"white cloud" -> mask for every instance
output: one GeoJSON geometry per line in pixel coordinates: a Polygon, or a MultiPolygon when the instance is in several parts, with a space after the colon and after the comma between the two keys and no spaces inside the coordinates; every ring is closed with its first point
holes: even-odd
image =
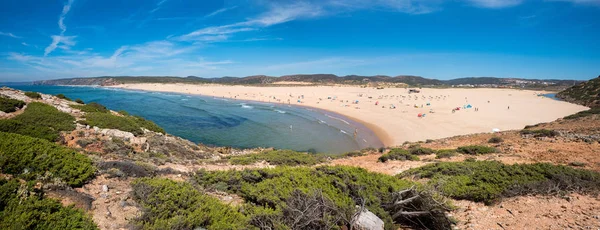
{"type": "Polygon", "coordinates": [[[569,2],[575,4],[589,5],[593,5],[600,6],[600,0],[545,0],[548,1],[552,1],[569,2]]]}
{"type": "Polygon", "coordinates": [[[514,6],[519,5],[524,1],[522,0],[467,0],[467,2],[469,2],[473,5],[477,7],[486,8],[491,8],[495,9],[511,7],[514,6]]]}
{"type": "Polygon", "coordinates": [[[77,37],[75,36],[70,36],[55,35],[51,36],[52,40],[51,44],[49,46],[45,48],[45,51],[44,56],[46,56],[52,52],[57,48],[68,49],[72,46],[73,46],[77,43],[73,40],[77,37]],[[60,47],[59,44],[63,44],[60,47]]]}
{"type": "Polygon", "coordinates": [[[234,7],[222,8],[217,10],[203,17],[206,18],[212,17],[225,12],[233,9],[237,8],[237,6],[232,6],[234,7]]]}
{"type": "Polygon", "coordinates": [[[14,35],[13,33],[9,33],[1,32],[0,30],[0,35],[5,36],[11,37],[14,38],[22,38],[22,37],[14,35]]]}
{"type": "Polygon", "coordinates": [[[157,3],[155,8],[148,13],[153,13],[161,8],[161,5],[165,3],[167,0],[162,0],[157,3]]]}
{"type": "Polygon", "coordinates": [[[24,46],[30,46],[28,43],[24,42],[20,43],[24,46]]]}
{"type": "Polygon", "coordinates": [[[65,23],[64,25],[64,20],[68,12],[69,12],[74,1],[75,0],[68,0],[68,1],[63,7],[62,13],[61,14],[59,18],[58,24],[60,29],[61,29],[61,34],[65,34],[64,33],[66,30],[67,29],[65,23]]]}

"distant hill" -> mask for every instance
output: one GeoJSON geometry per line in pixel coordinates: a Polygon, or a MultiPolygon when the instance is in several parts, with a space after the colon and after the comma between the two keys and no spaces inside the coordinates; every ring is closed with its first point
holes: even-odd
{"type": "Polygon", "coordinates": [[[557,97],[569,102],[579,104],[590,107],[600,107],[600,75],[597,78],[578,84],[558,93],[557,97]]]}
{"type": "Polygon", "coordinates": [[[266,85],[280,82],[285,83],[301,82],[305,83],[322,84],[348,84],[352,85],[372,83],[406,84],[410,86],[443,86],[448,87],[452,86],[465,87],[503,87],[532,88],[561,90],[581,82],[574,80],[547,80],[508,78],[479,77],[461,78],[449,80],[443,80],[431,79],[418,76],[402,75],[393,77],[384,75],[366,76],[353,75],[341,76],[330,74],[298,74],[294,75],[286,75],[278,77],[262,75],[258,75],[243,77],[231,77],[207,78],[192,76],[184,77],[162,76],[106,76],[90,78],[77,78],[37,81],[32,84],[38,85],[101,85],[105,86],[112,85],[132,83],[183,83],[200,84],[207,83],[241,85],[266,85]]]}

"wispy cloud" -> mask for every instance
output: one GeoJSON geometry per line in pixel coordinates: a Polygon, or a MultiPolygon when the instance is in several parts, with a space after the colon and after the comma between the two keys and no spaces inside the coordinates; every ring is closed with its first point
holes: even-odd
{"type": "Polygon", "coordinates": [[[473,5],[477,7],[486,8],[490,8],[495,9],[511,7],[519,5],[524,1],[522,0],[467,0],[467,2],[469,2],[473,5]]]}
{"type": "Polygon", "coordinates": [[[10,33],[1,32],[0,30],[0,35],[5,36],[11,37],[14,38],[22,38],[22,37],[14,35],[15,34],[8,32],[10,33]]]}
{"type": "Polygon", "coordinates": [[[20,43],[24,46],[30,46],[28,43],[24,42],[20,43]]]}
{"type": "Polygon", "coordinates": [[[168,0],[161,0],[156,4],[155,8],[150,11],[149,12],[149,13],[153,13],[157,11],[161,8],[161,5],[165,3],[168,0]]]}
{"type": "Polygon", "coordinates": [[[61,31],[60,35],[51,35],[52,41],[49,46],[44,49],[44,57],[51,53],[57,48],[59,47],[63,49],[68,49],[76,44],[74,40],[75,36],[64,36],[67,29],[66,25],[64,23],[66,16],[69,12],[74,1],[75,0],[68,0],[63,7],[62,11],[59,17],[58,24],[61,31]]]}
{"type": "Polygon", "coordinates": [[[233,9],[237,8],[237,6],[233,6],[233,7],[222,8],[215,11],[203,17],[206,18],[212,17],[225,12],[233,9]]]}
{"type": "Polygon", "coordinates": [[[574,4],[591,5],[600,6],[600,0],[545,0],[548,1],[565,2],[569,2],[574,4]]]}

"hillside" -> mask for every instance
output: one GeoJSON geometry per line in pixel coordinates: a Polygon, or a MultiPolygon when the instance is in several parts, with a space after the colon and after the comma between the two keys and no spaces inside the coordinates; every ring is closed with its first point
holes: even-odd
{"type": "Polygon", "coordinates": [[[343,229],[355,228],[386,229],[495,229],[499,226],[517,229],[542,228],[600,228],[597,215],[600,211],[600,159],[596,153],[600,151],[600,115],[583,113],[553,122],[528,127],[524,130],[468,135],[416,143],[409,143],[389,149],[368,149],[332,157],[284,150],[215,148],[193,143],[168,134],[153,122],[122,112],[111,111],[96,103],[74,102],[67,98],[0,88],[0,187],[0,229],[14,229],[23,226],[34,229],[44,226],[53,229],[79,228],[88,229],[343,229]],[[25,213],[35,216],[26,220],[20,217],[25,213]]]}
{"type": "Polygon", "coordinates": [[[435,87],[439,86],[446,87],[456,86],[467,87],[512,87],[523,88],[548,89],[552,90],[561,89],[571,86],[578,82],[571,80],[546,80],[484,77],[480,78],[461,78],[449,80],[444,80],[430,79],[417,76],[396,76],[394,77],[381,75],[371,76],[360,76],[356,75],[340,76],[329,74],[297,74],[277,77],[261,75],[249,76],[240,78],[236,77],[206,78],[192,76],[184,77],[160,77],[140,76],[136,77],[124,76],[109,76],[90,78],[77,78],[37,81],[32,84],[39,85],[99,85],[108,86],[117,84],[138,83],[177,83],[200,84],[212,83],[219,84],[248,85],[268,85],[278,83],[291,83],[295,82],[317,84],[337,84],[362,85],[370,83],[405,84],[411,86],[431,86],[435,87]]]}
{"type": "Polygon", "coordinates": [[[555,96],[569,102],[582,105],[593,108],[600,107],[600,75],[598,77],[571,87],[565,90],[560,92],[555,96]]]}

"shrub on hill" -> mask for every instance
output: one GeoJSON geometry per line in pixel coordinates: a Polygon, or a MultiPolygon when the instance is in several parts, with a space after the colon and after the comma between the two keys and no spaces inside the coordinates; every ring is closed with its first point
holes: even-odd
{"type": "Polygon", "coordinates": [[[35,99],[40,99],[42,98],[40,94],[36,92],[25,92],[24,94],[30,98],[35,99]]]}
{"type": "Polygon", "coordinates": [[[499,143],[502,143],[504,140],[502,138],[498,137],[493,137],[489,139],[488,142],[489,143],[497,143],[495,144],[499,143]]]}
{"type": "Polygon", "coordinates": [[[282,165],[291,166],[306,165],[308,166],[323,162],[323,157],[314,154],[310,154],[288,150],[275,150],[254,154],[248,154],[244,155],[236,156],[229,158],[229,163],[236,165],[247,165],[262,161],[265,161],[272,165],[282,165]]]}
{"type": "Polygon", "coordinates": [[[95,102],[93,102],[83,105],[70,105],[72,108],[81,110],[83,112],[89,113],[96,112],[105,113],[109,113],[110,111],[104,106],[95,102]]]}
{"type": "Polygon", "coordinates": [[[441,149],[436,151],[436,157],[437,159],[446,158],[450,158],[457,155],[457,150],[455,149],[441,149]]]}
{"type": "Polygon", "coordinates": [[[386,162],[389,160],[399,160],[404,161],[408,160],[413,161],[418,161],[419,159],[420,158],[412,154],[407,150],[402,149],[398,148],[393,148],[395,149],[391,149],[389,153],[384,154],[378,158],[379,163],[380,162],[386,162]]]}
{"type": "Polygon", "coordinates": [[[424,148],[420,146],[414,146],[410,148],[409,149],[410,154],[415,155],[428,155],[433,154],[436,152],[432,149],[428,148],[424,148]]]}
{"type": "Polygon", "coordinates": [[[575,114],[573,114],[565,117],[563,118],[569,120],[571,119],[575,119],[577,118],[590,116],[596,114],[600,114],[600,107],[596,107],[598,108],[592,108],[588,110],[582,111],[575,114]]]}
{"type": "Polygon", "coordinates": [[[0,132],[10,132],[45,139],[51,141],[55,141],[58,139],[60,131],[72,131],[75,127],[74,123],[75,119],[69,114],[58,111],[55,107],[37,102],[28,103],[27,109],[21,114],[12,119],[4,120],[0,120],[0,132]]]}
{"type": "Polygon", "coordinates": [[[71,101],[73,101],[71,99],[67,97],[63,94],[58,94],[54,96],[58,97],[57,98],[66,100],[71,101]]]}
{"type": "Polygon", "coordinates": [[[522,135],[532,135],[535,137],[554,137],[560,134],[557,131],[553,130],[542,129],[536,130],[527,129],[524,129],[520,131],[521,136],[522,135]]]}
{"type": "Polygon", "coordinates": [[[464,154],[471,155],[477,155],[494,153],[498,152],[496,148],[486,146],[474,145],[470,145],[468,146],[464,146],[457,148],[457,151],[464,154]]]}
{"type": "Polygon", "coordinates": [[[198,228],[215,229],[246,229],[248,222],[248,218],[239,212],[236,208],[222,203],[217,199],[201,193],[189,184],[182,182],[177,182],[166,179],[156,179],[145,178],[135,180],[132,184],[132,198],[139,203],[142,208],[142,215],[132,222],[138,227],[145,229],[194,229],[198,228]]]}
{"type": "Polygon", "coordinates": [[[30,137],[16,134],[0,132],[0,172],[14,175],[27,180],[34,180],[49,173],[54,178],[60,178],[62,181],[71,186],[80,186],[94,175],[95,169],[92,165],[91,160],[85,156],[78,153],[71,149],[63,147],[45,140],[30,137]]]}
{"type": "Polygon", "coordinates": [[[424,211],[425,215],[418,215],[410,216],[397,215],[393,208],[395,194],[414,185],[412,182],[397,179],[391,176],[369,172],[361,168],[340,166],[336,167],[324,166],[316,168],[300,167],[279,167],[271,169],[258,169],[238,171],[198,171],[192,181],[209,190],[214,189],[239,194],[252,208],[249,214],[250,223],[263,229],[286,229],[295,227],[294,220],[302,219],[310,215],[302,212],[289,212],[300,207],[296,200],[312,201],[317,200],[321,201],[312,203],[313,207],[323,207],[323,211],[318,213],[307,228],[312,229],[336,229],[340,226],[347,226],[356,211],[355,205],[362,205],[385,221],[386,229],[397,229],[399,224],[417,227],[437,228],[435,226],[450,226],[448,220],[444,215],[445,205],[439,205],[427,206],[434,203],[432,197],[424,194],[416,199],[416,202],[407,202],[405,212],[424,211]]]}
{"type": "Polygon", "coordinates": [[[84,104],[86,103],[82,100],[78,98],[78,99],[75,100],[76,103],[80,104],[84,104]]]}
{"type": "Polygon", "coordinates": [[[568,192],[597,193],[600,189],[600,174],[595,172],[577,169],[565,166],[560,166],[543,163],[506,165],[496,161],[472,161],[468,162],[445,162],[428,165],[405,171],[398,177],[403,178],[411,176],[418,178],[429,178],[429,184],[438,187],[442,193],[453,198],[470,200],[490,204],[503,197],[507,197],[531,194],[541,194],[545,195],[562,194],[568,192]]]}
{"type": "Polygon", "coordinates": [[[116,129],[123,131],[130,132],[137,136],[143,134],[143,128],[156,132],[164,133],[164,130],[154,123],[150,121],[144,119],[140,117],[132,116],[120,116],[114,115],[110,113],[96,112],[90,112],[85,115],[85,121],[80,121],[81,124],[87,125],[99,127],[99,128],[116,129]]]}
{"type": "Polygon", "coordinates": [[[16,179],[7,180],[0,178],[0,229],[98,229],[91,217],[79,210],[72,207],[63,207],[60,202],[52,199],[44,198],[41,193],[37,194],[28,194],[32,188],[21,183],[16,179]]]}
{"type": "Polygon", "coordinates": [[[6,97],[0,95],[0,111],[7,113],[11,113],[17,111],[15,110],[20,109],[24,107],[25,106],[25,102],[19,100],[13,99],[6,97]]]}

